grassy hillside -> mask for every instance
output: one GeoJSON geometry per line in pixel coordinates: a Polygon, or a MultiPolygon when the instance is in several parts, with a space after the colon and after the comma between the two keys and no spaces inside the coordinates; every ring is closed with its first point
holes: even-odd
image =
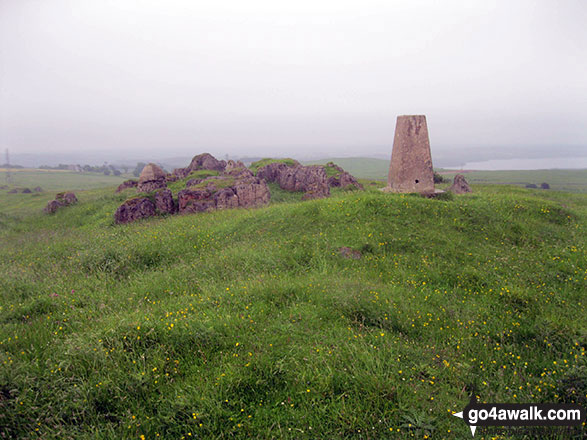
{"type": "MultiPolygon", "coordinates": [[[[587,325],[585,305],[587,196],[492,186],[474,186],[475,193],[445,201],[377,192],[335,192],[330,199],[301,202],[272,186],[275,203],[263,209],[226,211],[155,219],[116,227],[111,215],[128,194],[113,194],[114,187],[78,193],[80,203],[47,217],[39,212],[45,202],[40,195],[19,194],[0,210],[0,438],[135,439],[243,438],[332,439],[470,438],[467,425],[450,414],[463,410],[471,393],[488,402],[587,402],[587,325]],[[362,252],[360,259],[344,259],[338,250],[345,246],[362,252]]],[[[478,428],[476,438],[584,438],[584,430],[540,427],[529,429],[478,428]]]]}

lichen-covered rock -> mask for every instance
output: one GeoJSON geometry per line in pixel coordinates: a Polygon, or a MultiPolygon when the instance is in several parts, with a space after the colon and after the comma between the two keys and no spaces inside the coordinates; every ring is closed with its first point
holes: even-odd
{"type": "Polygon", "coordinates": [[[218,161],[215,157],[208,153],[203,153],[194,157],[188,167],[189,172],[203,169],[210,170],[223,171],[226,166],[226,161],[222,160],[218,161]]]}
{"type": "Polygon", "coordinates": [[[180,179],[179,178],[177,175],[171,173],[167,173],[165,179],[166,182],[174,182],[180,179]]]}
{"type": "Polygon", "coordinates": [[[186,188],[178,193],[179,213],[189,213],[241,207],[247,208],[259,206],[269,203],[270,197],[270,193],[265,181],[256,177],[252,176],[239,180],[231,176],[214,176],[204,179],[198,183],[197,187],[186,188]]]}
{"type": "Polygon", "coordinates": [[[290,191],[302,191],[309,194],[305,194],[306,198],[317,198],[328,197],[330,194],[327,178],[324,168],[320,166],[300,166],[296,167],[287,167],[280,172],[277,182],[281,188],[290,191]]]}
{"type": "Polygon", "coordinates": [[[178,168],[174,169],[172,174],[175,175],[178,179],[182,179],[188,176],[190,172],[191,171],[187,168],[178,168]]]}
{"type": "Polygon", "coordinates": [[[171,214],[175,214],[177,211],[177,205],[173,197],[171,190],[167,189],[163,189],[155,192],[155,203],[157,211],[161,213],[171,214]]]}
{"type": "Polygon", "coordinates": [[[247,208],[261,206],[270,202],[270,193],[265,181],[254,176],[253,178],[243,181],[237,183],[234,188],[234,192],[238,198],[238,206],[247,208]]]}
{"type": "Polygon", "coordinates": [[[328,183],[329,187],[338,187],[345,188],[351,186],[362,190],[363,186],[349,173],[334,163],[330,162],[325,165],[325,169],[328,176],[328,183]]]}
{"type": "Polygon", "coordinates": [[[264,179],[269,182],[273,182],[277,183],[280,175],[285,169],[290,168],[290,166],[284,163],[278,162],[274,162],[269,164],[258,169],[256,175],[260,178],[264,179]]]}
{"type": "Polygon", "coordinates": [[[207,188],[190,188],[179,191],[178,196],[178,207],[180,213],[191,213],[209,211],[216,208],[216,203],[213,197],[213,191],[207,188]]]}
{"type": "Polygon", "coordinates": [[[119,224],[132,222],[141,219],[151,217],[156,215],[156,206],[154,202],[148,198],[144,197],[138,197],[126,201],[118,208],[114,215],[115,222],[119,224]]]}
{"type": "Polygon", "coordinates": [[[455,194],[458,194],[471,193],[472,191],[467,182],[464,176],[460,174],[457,174],[454,178],[453,183],[449,189],[449,191],[455,194]]]}
{"type": "Polygon", "coordinates": [[[70,205],[78,202],[78,200],[74,192],[63,192],[57,194],[55,200],[59,201],[65,205],[70,205]]]}
{"type": "Polygon", "coordinates": [[[57,194],[56,193],[55,199],[61,203],[65,206],[73,204],[78,202],[78,200],[74,192],[62,192],[57,194]]]}
{"type": "Polygon", "coordinates": [[[152,163],[148,163],[143,169],[139,177],[137,188],[140,192],[152,192],[158,189],[165,188],[166,186],[166,175],[164,171],[157,165],[152,163]]]}
{"type": "Polygon", "coordinates": [[[115,192],[118,193],[126,189],[131,188],[136,188],[138,185],[138,181],[136,180],[131,179],[125,181],[118,186],[115,192]]]}
{"type": "Polygon", "coordinates": [[[50,200],[44,209],[45,214],[46,213],[51,214],[55,213],[58,209],[66,205],[57,200],[52,200],[51,202],[50,200]]]}
{"type": "Polygon", "coordinates": [[[247,168],[243,162],[230,160],[227,163],[223,173],[223,175],[228,175],[234,177],[238,179],[244,179],[251,178],[255,177],[253,173],[247,168]]]}
{"type": "Polygon", "coordinates": [[[224,171],[227,164],[225,160],[218,161],[215,157],[208,153],[205,153],[194,156],[191,162],[187,167],[183,168],[178,168],[173,170],[173,175],[177,176],[178,179],[182,179],[188,176],[192,171],[205,170],[219,171],[220,172],[224,171]]]}
{"type": "Polygon", "coordinates": [[[328,197],[330,194],[326,172],[322,166],[303,166],[298,164],[290,165],[279,162],[274,162],[260,168],[257,172],[257,177],[265,179],[266,181],[278,183],[281,188],[288,191],[304,191],[303,199],[310,199],[328,197]]]}
{"type": "Polygon", "coordinates": [[[78,202],[76,195],[72,192],[61,192],[56,195],[55,200],[49,201],[44,210],[45,213],[51,214],[56,212],[59,208],[74,204],[78,202]]]}
{"type": "Polygon", "coordinates": [[[239,207],[239,199],[233,188],[229,187],[219,190],[215,196],[215,209],[228,209],[235,208],[239,207]]]}

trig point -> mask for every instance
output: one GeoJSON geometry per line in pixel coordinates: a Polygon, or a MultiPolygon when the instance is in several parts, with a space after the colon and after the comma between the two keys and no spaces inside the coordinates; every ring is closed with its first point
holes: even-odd
{"type": "Polygon", "coordinates": [[[383,189],[390,192],[409,193],[417,192],[422,193],[434,193],[433,168],[426,119],[425,115],[404,115],[397,118],[391,161],[389,170],[387,188],[383,189]]]}

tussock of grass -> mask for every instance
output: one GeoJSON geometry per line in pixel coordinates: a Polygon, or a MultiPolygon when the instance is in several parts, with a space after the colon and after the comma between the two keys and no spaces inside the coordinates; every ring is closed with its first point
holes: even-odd
{"type": "MultiPolygon", "coordinates": [[[[444,201],[370,191],[350,193],[334,192],[331,198],[297,203],[299,195],[272,188],[272,206],[250,210],[230,210],[149,220],[115,227],[111,215],[125,197],[109,189],[78,193],[79,203],[48,217],[40,213],[44,200],[18,195],[23,203],[3,212],[0,234],[0,434],[8,438],[220,438],[467,438],[468,427],[449,413],[463,410],[472,392],[487,402],[586,402],[585,240],[586,196],[476,185],[473,194],[444,201]],[[342,258],[338,251],[343,245],[362,251],[360,260],[342,258]]],[[[585,429],[535,428],[526,431],[481,427],[477,436],[516,438],[581,438],[585,429]]]]}

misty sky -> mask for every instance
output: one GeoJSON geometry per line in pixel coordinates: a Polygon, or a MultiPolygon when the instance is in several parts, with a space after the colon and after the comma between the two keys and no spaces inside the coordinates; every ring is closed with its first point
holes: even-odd
{"type": "Polygon", "coordinates": [[[476,1],[214,0],[0,0],[0,148],[16,153],[98,150],[138,154],[159,149],[166,156],[201,153],[298,156],[317,152],[362,155],[390,152],[397,114],[427,114],[433,153],[454,148],[481,149],[488,146],[519,148],[587,144],[587,1],[491,0],[476,1]]]}

